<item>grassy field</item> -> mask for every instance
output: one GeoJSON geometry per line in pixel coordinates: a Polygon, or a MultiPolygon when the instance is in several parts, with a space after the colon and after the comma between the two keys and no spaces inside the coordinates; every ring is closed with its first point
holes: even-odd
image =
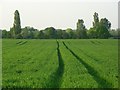
{"type": "Polygon", "coordinates": [[[117,40],[109,39],[104,40],[104,39],[99,40],[97,39],[94,40],[90,39],[85,40],[85,39],[79,39],[71,40],[73,39],[63,40],[23,40],[3,39],[2,44],[2,85],[4,88],[8,88],[12,87],[17,88],[117,88],[118,86],[118,42],[117,40]]]}

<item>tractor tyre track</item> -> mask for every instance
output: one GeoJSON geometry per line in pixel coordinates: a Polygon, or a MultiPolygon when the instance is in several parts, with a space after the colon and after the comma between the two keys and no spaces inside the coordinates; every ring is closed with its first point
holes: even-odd
{"type": "Polygon", "coordinates": [[[63,45],[67,48],[65,49],[68,49],[71,53],[78,61],[84,65],[88,72],[98,84],[98,87],[101,88],[112,88],[113,87],[112,84],[113,83],[111,83],[107,81],[105,81],[107,80],[100,76],[100,75],[96,70],[85,62],[83,61],[85,60],[83,60],[70,49],[63,41],[63,45]]]}
{"type": "Polygon", "coordinates": [[[64,64],[61,54],[59,47],[59,42],[57,41],[56,40],[57,44],[57,48],[58,62],[59,63],[58,67],[55,72],[52,73],[47,81],[46,83],[45,81],[45,86],[44,84],[43,88],[60,88],[60,87],[62,83],[62,78],[64,71],[64,64]]]}

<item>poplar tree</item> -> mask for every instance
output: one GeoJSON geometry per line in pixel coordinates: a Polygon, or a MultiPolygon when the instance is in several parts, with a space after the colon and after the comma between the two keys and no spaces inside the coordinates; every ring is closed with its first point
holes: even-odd
{"type": "Polygon", "coordinates": [[[13,29],[13,34],[14,38],[20,38],[21,28],[20,16],[18,10],[16,10],[14,14],[14,18],[13,29]]]}
{"type": "Polygon", "coordinates": [[[94,17],[93,28],[96,28],[98,26],[99,22],[99,20],[98,13],[95,12],[93,16],[94,17]]]}
{"type": "Polygon", "coordinates": [[[86,29],[84,25],[84,21],[82,19],[78,19],[77,26],[76,35],[77,33],[77,38],[86,38],[87,36],[86,29]]]}

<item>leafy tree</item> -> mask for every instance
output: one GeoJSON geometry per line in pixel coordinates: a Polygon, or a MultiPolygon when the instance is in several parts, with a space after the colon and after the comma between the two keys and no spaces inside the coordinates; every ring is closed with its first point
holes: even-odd
{"type": "Polygon", "coordinates": [[[112,38],[120,38],[120,29],[118,28],[119,29],[114,30],[116,29],[109,30],[109,32],[112,38]]]}
{"type": "Polygon", "coordinates": [[[57,29],[56,32],[56,38],[58,39],[62,39],[62,29],[57,29]]]}
{"type": "Polygon", "coordinates": [[[111,23],[107,20],[109,19],[103,18],[99,21],[98,13],[95,12],[93,16],[94,17],[93,28],[90,28],[89,32],[88,30],[88,34],[89,38],[108,38],[110,36],[109,31],[109,30],[111,26],[111,23]]]}
{"type": "Polygon", "coordinates": [[[30,36],[31,34],[30,27],[26,27],[22,29],[21,34],[23,38],[24,39],[28,39],[32,36],[30,36]]]}
{"type": "Polygon", "coordinates": [[[39,31],[40,30],[35,29],[37,30],[31,32],[33,32],[33,37],[34,39],[38,39],[39,31]]]}
{"type": "Polygon", "coordinates": [[[96,25],[96,33],[98,38],[106,38],[110,37],[109,28],[110,30],[111,24],[106,18],[102,18],[104,19],[101,19],[98,25],[97,27],[96,25]]]}
{"type": "Polygon", "coordinates": [[[94,28],[90,28],[87,32],[88,37],[91,38],[97,38],[96,34],[96,30],[94,28]]]}
{"type": "Polygon", "coordinates": [[[28,27],[23,28],[21,32],[22,37],[25,39],[33,39],[38,37],[36,36],[40,33],[39,32],[36,28],[35,30],[33,27],[26,26],[28,27]]]}
{"type": "Polygon", "coordinates": [[[62,30],[62,39],[68,39],[69,37],[68,32],[67,34],[66,30],[62,30]]]}
{"type": "Polygon", "coordinates": [[[72,30],[73,34],[72,35],[72,39],[76,39],[77,38],[76,31],[77,30],[72,30]]]}
{"type": "Polygon", "coordinates": [[[14,14],[14,19],[13,30],[13,34],[14,38],[20,38],[17,36],[20,36],[21,31],[21,27],[20,16],[18,10],[16,10],[14,14]]]}
{"type": "Polygon", "coordinates": [[[100,24],[101,24],[106,27],[107,31],[108,30],[111,28],[111,24],[109,20],[108,22],[108,19],[104,18],[102,18],[100,22],[100,24]]]}
{"type": "Polygon", "coordinates": [[[2,32],[2,38],[7,38],[7,32],[8,31],[4,30],[2,32]]]}
{"type": "Polygon", "coordinates": [[[16,37],[16,39],[22,39],[23,38],[21,34],[17,34],[16,37]]]}
{"type": "Polygon", "coordinates": [[[56,37],[56,32],[55,28],[51,27],[49,27],[45,29],[45,37],[51,39],[57,38],[56,37]]]}
{"type": "Polygon", "coordinates": [[[14,28],[13,27],[11,28],[10,29],[11,38],[15,38],[14,28]]]}
{"type": "Polygon", "coordinates": [[[42,30],[40,30],[38,35],[37,38],[40,39],[44,39],[44,34],[42,30]]]}
{"type": "Polygon", "coordinates": [[[78,19],[77,26],[76,35],[77,33],[77,38],[86,38],[87,36],[86,29],[84,25],[84,21],[82,19],[78,19]]]}
{"type": "Polygon", "coordinates": [[[9,30],[7,33],[7,38],[12,38],[11,33],[9,30]]]}
{"type": "Polygon", "coordinates": [[[34,34],[31,30],[29,33],[29,39],[34,39],[34,34]]]}
{"type": "Polygon", "coordinates": [[[37,38],[37,37],[39,33],[39,31],[38,30],[33,28],[34,27],[28,27],[29,31],[30,31],[29,34],[29,38],[33,39],[34,37],[34,39],[37,38]]]}
{"type": "Polygon", "coordinates": [[[29,27],[26,27],[22,29],[21,34],[23,38],[24,39],[30,38],[29,37],[29,32],[30,32],[28,28],[29,27]]]}
{"type": "Polygon", "coordinates": [[[73,30],[71,28],[67,28],[66,31],[68,34],[68,36],[70,39],[73,38],[74,34],[73,30]]]}
{"type": "Polygon", "coordinates": [[[2,38],[11,38],[11,34],[10,31],[2,30],[2,38]]]}

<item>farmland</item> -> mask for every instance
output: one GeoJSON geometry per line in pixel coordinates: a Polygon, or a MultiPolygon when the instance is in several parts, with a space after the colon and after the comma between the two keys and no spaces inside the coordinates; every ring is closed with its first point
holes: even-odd
{"type": "Polygon", "coordinates": [[[58,40],[52,39],[34,40],[36,39],[30,40],[32,39],[3,39],[2,44],[2,86],[5,88],[117,88],[118,86],[118,41],[113,39],[62,39],[58,40]]]}

